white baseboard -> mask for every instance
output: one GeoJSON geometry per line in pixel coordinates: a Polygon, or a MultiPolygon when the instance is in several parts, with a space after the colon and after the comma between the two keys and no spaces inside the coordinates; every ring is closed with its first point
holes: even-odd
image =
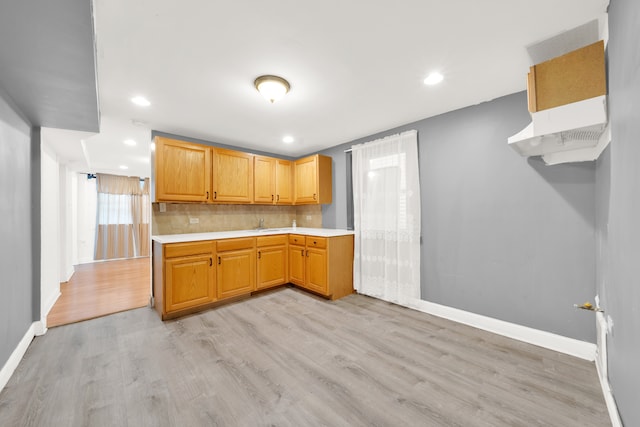
{"type": "MultiPolygon", "coordinates": [[[[622,427],[622,423],[619,414],[618,409],[610,385],[608,378],[607,338],[608,329],[607,322],[604,316],[603,312],[596,312],[597,347],[596,366],[605,401],[610,418],[613,427],[622,427]]],[[[599,306],[598,298],[596,295],[596,305],[599,306]]]]}
{"type": "Polygon", "coordinates": [[[30,326],[21,340],[5,364],[0,372],[0,391],[2,391],[15,371],[27,350],[34,336],[38,335],[38,332],[42,332],[42,327],[41,322],[33,322],[30,326]]]}
{"type": "Polygon", "coordinates": [[[603,376],[599,364],[596,364],[596,368],[597,370],[605,401],[612,425],[612,427],[623,427],[622,421],[621,421],[618,410],[617,405],[613,396],[609,382],[607,378],[603,376]]]}
{"type": "Polygon", "coordinates": [[[42,311],[41,316],[44,320],[48,314],[61,295],[60,289],[58,287],[58,291],[53,295],[50,298],[44,305],[42,309],[42,311]]]}
{"type": "Polygon", "coordinates": [[[596,345],[594,344],[535,329],[492,318],[458,309],[422,300],[413,300],[407,307],[440,317],[521,341],[525,342],[590,361],[594,361],[596,356],[596,345]]]}

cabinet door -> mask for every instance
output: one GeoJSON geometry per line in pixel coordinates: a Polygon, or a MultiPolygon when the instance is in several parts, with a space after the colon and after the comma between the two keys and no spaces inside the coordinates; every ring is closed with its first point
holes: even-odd
{"type": "Polygon", "coordinates": [[[215,300],[215,279],[213,263],[213,254],[204,254],[202,255],[188,256],[176,258],[169,258],[165,260],[165,311],[168,312],[189,308],[213,301],[215,300]]]}
{"type": "Polygon", "coordinates": [[[255,249],[244,249],[240,250],[223,252],[218,252],[217,279],[217,293],[218,299],[226,298],[238,295],[247,294],[255,290],[255,283],[256,273],[255,269],[256,261],[256,254],[255,249]]]}
{"type": "Polygon", "coordinates": [[[306,251],[306,274],[305,287],[313,291],[323,294],[327,294],[327,253],[325,249],[321,249],[310,247],[308,247],[306,251]]]}
{"type": "Polygon", "coordinates": [[[289,281],[294,284],[304,286],[305,280],[305,265],[306,261],[305,254],[305,246],[289,245],[289,281]]]}
{"type": "Polygon", "coordinates": [[[287,247],[285,245],[260,248],[257,249],[257,289],[262,289],[287,283],[287,247]]]}
{"type": "Polygon", "coordinates": [[[276,163],[275,167],[276,171],[276,204],[293,204],[293,191],[292,164],[290,160],[276,159],[276,163]]]}
{"type": "Polygon", "coordinates": [[[315,203],[317,196],[317,176],[316,172],[317,168],[317,156],[313,156],[295,161],[295,203],[315,203]]]}
{"type": "Polygon", "coordinates": [[[213,148],[213,202],[251,203],[253,200],[253,155],[251,154],[227,149],[213,148]]]}
{"type": "Polygon", "coordinates": [[[276,159],[262,156],[254,156],[254,203],[265,204],[271,204],[275,203],[275,183],[276,177],[275,173],[276,163],[276,159]]]}
{"type": "Polygon", "coordinates": [[[161,137],[155,137],[155,201],[184,201],[205,202],[209,200],[210,196],[211,168],[211,154],[210,147],[161,137]]]}

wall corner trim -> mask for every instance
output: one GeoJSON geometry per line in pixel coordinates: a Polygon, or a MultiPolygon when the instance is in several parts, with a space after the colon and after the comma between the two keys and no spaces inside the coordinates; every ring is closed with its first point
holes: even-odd
{"type": "Polygon", "coordinates": [[[610,418],[613,427],[623,427],[623,426],[613,394],[609,383],[608,378],[604,377],[600,365],[596,362],[596,368],[598,372],[598,375],[602,389],[604,398],[610,418]]]}
{"type": "Polygon", "coordinates": [[[26,352],[31,342],[35,336],[44,334],[46,331],[46,327],[40,320],[32,323],[19,343],[9,358],[0,371],[0,391],[2,391],[15,371],[26,352]]]}
{"type": "Polygon", "coordinates": [[[422,300],[412,300],[407,306],[413,309],[480,329],[538,346],[576,357],[589,361],[595,361],[596,353],[596,345],[591,343],[512,323],[477,314],[446,306],[422,300]]]}

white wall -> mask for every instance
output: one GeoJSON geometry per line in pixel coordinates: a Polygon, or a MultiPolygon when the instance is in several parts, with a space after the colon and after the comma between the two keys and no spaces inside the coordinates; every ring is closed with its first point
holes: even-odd
{"type": "Polygon", "coordinates": [[[95,179],[88,180],[86,174],[77,174],[77,223],[77,264],[94,262],[94,252],[96,213],[97,200],[96,183],[95,179]]]}
{"type": "Polygon", "coordinates": [[[60,217],[60,169],[55,154],[43,143],[41,147],[41,318],[44,320],[60,294],[60,217]]]}
{"type": "Polygon", "coordinates": [[[65,165],[59,165],[59,204],[60,212],[59,216],[60,224],[59,260],[60,264],[59,269],[60,273],[59,282],[67,282],[73,274],[73,266],[75,262],[73,258],[74,234],[75,225],[73,219],[75,217],[73,204],[74,200],[74,190],[73,181],[76,175],[69,171],[65,165]]]}

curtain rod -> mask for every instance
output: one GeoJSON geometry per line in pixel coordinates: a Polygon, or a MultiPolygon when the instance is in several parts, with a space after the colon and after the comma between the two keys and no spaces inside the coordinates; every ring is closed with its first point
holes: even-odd
{"type": "MultiPolygon", "coordinates": [[[[96,174],[90,173],[86,173],[87,177],[87,179],[97,179],[97,178],[96,174]]],[[[140,182],[144,182],[147,178],[139,177],[138,177],[140,182]]],[[[85,174],[84,172],[83,174],[85,174]]]]}
{"type": "Polygon", "coordinates": [[[352,150],[350,147],[349,149],[345,149],[344,151],[345,153],[350,152],[352,152],[352,150]]]}

